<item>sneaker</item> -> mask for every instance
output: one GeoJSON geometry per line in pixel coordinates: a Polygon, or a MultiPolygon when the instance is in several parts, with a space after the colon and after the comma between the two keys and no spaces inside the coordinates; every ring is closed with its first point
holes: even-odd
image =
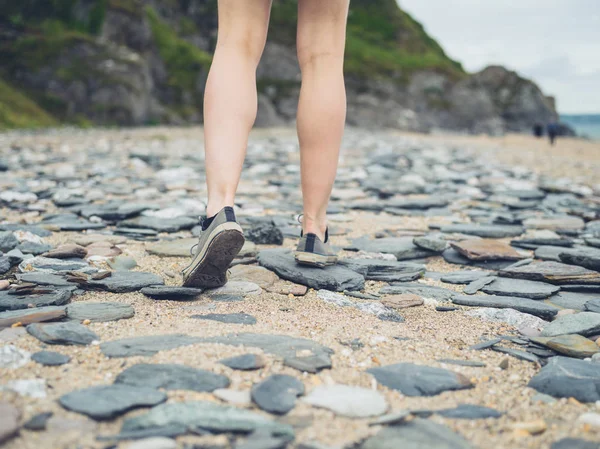
{"type": "Polygon", "coordinates": [[[198,242],[191,250],[193,258],[192,262],[183,271],[183,287],[212,288],[223,286],[227,281],[227,271],[232,261],[241,249],[245,241],[242,229],[236,221],[232,207],[225,207],[214,217],[204,220],[198,242]]]}
{"type": "Polygon", "coordinates": [[[336,254],[332,249],[328,243],[328,230],[326,230],[324,243],[315,233],[309,233],[305,235],[302,235],[295,252],[295,259],[299,264],[317,267],[323,267],[333,265],[337,262],[338,258],[336,254]]]}

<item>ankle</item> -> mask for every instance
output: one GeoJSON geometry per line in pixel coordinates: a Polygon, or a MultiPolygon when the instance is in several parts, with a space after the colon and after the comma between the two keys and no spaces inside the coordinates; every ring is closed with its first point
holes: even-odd
{"type": "Polygon", "coordinates": [[[304,235],[311,233],[316,235],[323,241],[325,241],[325,235],[327,227],[327,223],[326,219],[320,220],[319,221],[313,220],[305,216],[302,221],[302,227],[304,235]]]}
{"type": "Polygon", "coordinates": [[[228,201],[226,200],[215,201],[217,200],[209,200],[206,209],[206,217],[209,218],[214,216],[220,212],[223,208],[228,206],[233,208],[234,202],[233,200],[228,201]]]}

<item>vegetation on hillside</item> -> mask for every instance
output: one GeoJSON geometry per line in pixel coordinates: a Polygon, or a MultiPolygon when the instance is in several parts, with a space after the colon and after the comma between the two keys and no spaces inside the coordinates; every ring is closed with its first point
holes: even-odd
{"type": "Polygon", "coordinates": [[[55,119],[42,109],[35,103],[12,86],[0,79],[0,130],[19,128],[33,128],[54,126],[58,124],[55,119]]]}

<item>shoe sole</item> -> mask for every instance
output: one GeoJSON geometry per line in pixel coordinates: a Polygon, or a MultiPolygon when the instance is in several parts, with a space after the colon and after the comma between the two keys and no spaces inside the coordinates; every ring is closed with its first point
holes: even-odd
{"type": "Polygon", "coordinates": [[[335,265],[338,259],[337,256],[326,256],[313,253],[303,252],[295,252],[295,259],[298,264],[322,268],[328,266],[335,265]]]}
{"type": "Polygon", "coordinates": [[[241,249],[245,241],[241,227],[236,223],[228,222],[218,226],[211,234],[209,238],[208,244],[201,248],[189,267],[184,270],[184,278],[183,287],[189,287],[214,288],[223,286],[227,281],[227,271],[231,263],[241,249]]]}

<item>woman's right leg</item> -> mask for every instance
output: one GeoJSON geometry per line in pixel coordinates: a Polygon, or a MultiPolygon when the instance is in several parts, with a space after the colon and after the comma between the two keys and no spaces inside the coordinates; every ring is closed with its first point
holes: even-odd
{"type": "Polygon", "coordinates": [[[271,0],[218,0],[218,39],[206,86],[204,101],[204,120],[205,160],[208,195],[207,216],[212,217],[226,206],[233,206],[234,200],[242,169],[249,135],[257,114],[256,70],[265,45],[270,14],[271,0]]]}

